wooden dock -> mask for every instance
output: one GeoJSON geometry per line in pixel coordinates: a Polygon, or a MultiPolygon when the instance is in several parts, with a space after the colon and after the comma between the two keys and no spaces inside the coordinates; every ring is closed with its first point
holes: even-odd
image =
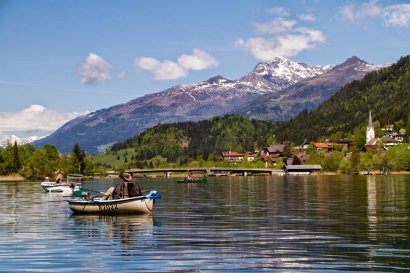
{"type": "Polygon", "coordinates": [[[125,171],[132,174],[141,174],[141,175],[161,173],[165,174],[166,178],[172,176],[172,173],[200,173],[204,175],[213,176],[217,176],[240,175],[244,176],[261,175],[283,175],[286,173],[282,170],[272,169],[247,168],[240,168],[218,167],[213,168],[174,168],[152,169],[130,169],[125,171]]]}

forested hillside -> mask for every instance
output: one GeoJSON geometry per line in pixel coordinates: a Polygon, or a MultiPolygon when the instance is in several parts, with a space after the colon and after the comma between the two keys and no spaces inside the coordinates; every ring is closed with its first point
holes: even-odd
{"type": "MultiPolygon", "coordinates": [[[[304,111],[295,118],[287,122],[271,122],[251,119],[234,115],[228,115],[197,122],[186,122],[158,125],[124,142],[115,144],[111,150],[115,151],[126,148],[134,148],[136,153],[135,160],[147,160],[159,155],[167,158],[168,162],[176,162],[178,158],[185,160],[191,159],[214,160],[220,159],[221,152],[230,150],[240,152],[252,151],[274,142],[290,141],[298,145],[305,140],[314,141],[327,138],[333,139],[350,138],[358,137],[363,138],[363,146],[365,134],[362,129],[367,125],[369,110],[372,111],[373,121],[381,126],[394,123],[397,129],[404,128],[410,133],[410,57],[408,56],[400,59],[395,65],[367,74],[361,81],[354,81],[344,87],[313,112],[304,111]]],[[[359,147],[358,143],[353,143],[359,147]]]]}
{"type": "Polygon", "coordinates": [[[114,151],[126,148],[135,147],[136,153],[136,160],[143,160],[150,159],[156,155],[160,155],[167,158],[169,162],[174,162],[178,157],[185,158],[209,160],[220,159],[221,152],[231,150],[239,152],[253,151],[258,148],[272,142],[272,138],[274,129],[272,123],[265,121],[259,121],[233,115],[227,115],[222,117],[218,117],[207,120],[196,122],[185,122],[170,124],[161,124],[149,129],[143,133],[122,143],[115,144],[111,149],[114,151]]]}
{"type": "Polygon", "coordinates": [[[369,112],[371,109],[373,117],[373,121],[379,121],[381,126],[391,123],[397,123],[401,124],[405,127],[408,122],[410,114],[410,56],[406,56],[401,58],[397,63],[389,67],[369,73],[361,81],[354,81],[347,85],[320,106],[317,110],[312,112],[304,111],[296,117],[288,122],[280,122],[275,133],[278,140],[288,140],[299,144],[305,140],[315,140],[321,137],[329,137],[336,135],[340,137],[344,137],[361,127],[366,126],[369,112]]]}

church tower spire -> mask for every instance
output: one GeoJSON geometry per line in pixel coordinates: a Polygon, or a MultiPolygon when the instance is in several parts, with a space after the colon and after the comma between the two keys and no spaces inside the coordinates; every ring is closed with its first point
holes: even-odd
{"type": "Polygon", "coordinates": [[[371,139],[375,138],[375,132],[372,120],[371,110],[370,109],[369,114],[368,125],[366,131],[366,143],[368,143],[371,139]]]}

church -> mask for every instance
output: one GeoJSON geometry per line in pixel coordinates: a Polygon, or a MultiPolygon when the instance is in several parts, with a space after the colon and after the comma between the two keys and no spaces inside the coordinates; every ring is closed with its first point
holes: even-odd
{"type": "Polygon", "coordinates": [[[371,110],[369,111],[369,115],[368,124],[366,130],[366,143],[365,145],[366,149],[369,148],[376,148],[382,145],[382,141],[378,138],[375,137],[375,131],[372,120],[371,110]]]}

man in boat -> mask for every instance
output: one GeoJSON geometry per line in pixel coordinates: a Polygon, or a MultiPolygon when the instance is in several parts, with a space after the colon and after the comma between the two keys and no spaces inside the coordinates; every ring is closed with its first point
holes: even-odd
{"type": "Polygon", "coordinates": [[[114,199],[118,199],[131,197],[142,196],[142,193],[140,188],[137,182],[131,182],[132,178],[131,174],[127,173],[123,173],[123,174],[119,176],[121,180],[115,187],[112,193],[112,198],[114,199]]]}
{"type": "Polygon", "coordinates": [[[56,174],[57,174],[55,182],[58,183],[62,182],[63,180],[63,176],[60,171],[57,171],[56,174]]]}

